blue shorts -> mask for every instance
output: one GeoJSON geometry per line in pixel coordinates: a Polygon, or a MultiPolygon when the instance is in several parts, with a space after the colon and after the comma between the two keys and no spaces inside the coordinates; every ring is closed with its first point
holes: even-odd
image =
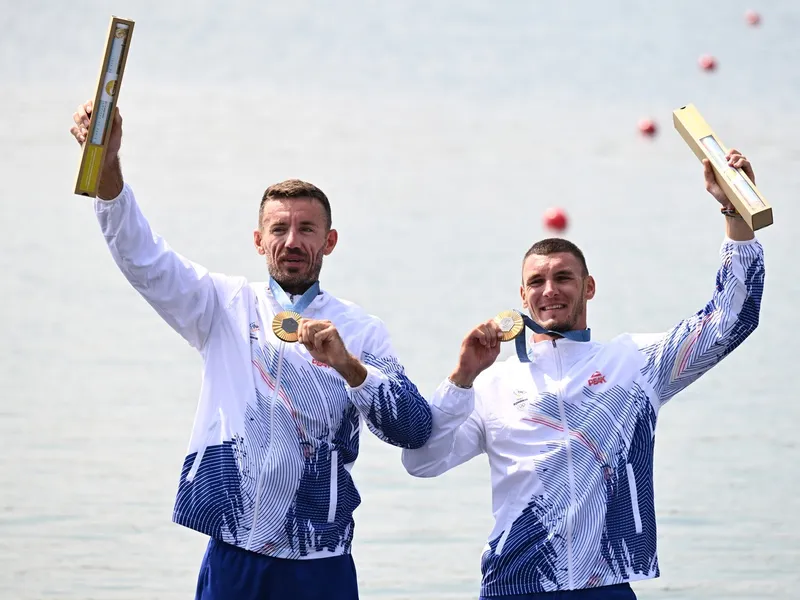
{"type": "Polygon", "coordinates": [[[491,596],[480,596],[481,600],[636,600],[636,595],[628,583],[614,585],[576,590],[550,592],[515,595],[491,596]]]}
{"type": "Polygon", "coordinates": [[[310,560],[290,560],[270,557],[248,551],[212,538],[209,542],[199,573],[195,600],[358,600],[358,592],[355,565],[350,554],[310,560]]]}

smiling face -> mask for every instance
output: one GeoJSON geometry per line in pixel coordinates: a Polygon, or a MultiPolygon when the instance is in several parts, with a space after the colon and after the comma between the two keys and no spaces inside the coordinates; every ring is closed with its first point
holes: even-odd
{"type": "Polygon", "coordinates": [[[544,254],[530,253],[523,262],[522,285],[520,289],[523,305],[528,311],[532,319],[547,329],[554,331],[561,332],[577,329],[585,329],[587,325],[586,304],[595,294],[595,283],[593,277],[587,274],[583,263],[574,253],[567,251],[544,254]]]}
{"type": "Polygon", "coordinates": [[[259,254],[266,256],[269,273],[287,293],[294,294],[302,293],[318,280],[324,256],[332,253],[338,238],[337,231],[329,228],[329,217],[321,201],[315,198],[303,197],[293,197],[278,199],[269,199],[262,206],[259,229],[254,231],[254,243],[259,254]]]}

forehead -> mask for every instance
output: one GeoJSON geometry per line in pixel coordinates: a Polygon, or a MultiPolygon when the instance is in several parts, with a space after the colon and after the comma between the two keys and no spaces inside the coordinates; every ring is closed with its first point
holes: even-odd
{"type": "Polygon", "coordinates": [[[322,203],[315,199],[303,197],[304,198],[274,199],[268,200],[264,205],[262,223],[283,222],[312,222],[324,226],[327,220],[327,216],[322,203]]]}
{"type": "Polygon", "coordinates": [[[578,258],[571,253],[567,252],[559,252],[546,255],[533,254],[527,257],[523,265],[523,278],[527,279],[529,277],[536,274],[541,275],[546,275],[561,271],[569,271],[579,275],[582,271],[582,266],[578,258]]]}

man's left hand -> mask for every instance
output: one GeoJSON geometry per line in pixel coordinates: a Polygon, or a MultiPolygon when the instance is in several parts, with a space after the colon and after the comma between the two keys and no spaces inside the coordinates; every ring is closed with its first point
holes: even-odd
{"type": "Polygon", "coordinates": [[[306,348],[313,358],[335,369],[347,382],[352,387],[357,387],[366,379],[367,373],[366,368],[353,356],[349,353],[334,324],[328,320],[321,320],[301,319],[298,330],[298,341],[306,348]]]}
{"type": "MultiPolygon", "coordinates": [[[[707,158],[703,160],[706,190],[713,195],[718,202],[725,208],[734,208],[728,199],[723,190],[716,180],[715,172],[707,158]]],[[[726,156],[728,166],[735,168],[741,168],[755,185],[755,175],[750,163],[737,149],[731,149],[726,156]]]]}

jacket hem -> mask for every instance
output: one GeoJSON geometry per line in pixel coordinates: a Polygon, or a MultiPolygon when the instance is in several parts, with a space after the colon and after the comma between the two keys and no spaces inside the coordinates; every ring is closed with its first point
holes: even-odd
{"type": "Polygon", "coordinates": [[[515,584],[493,585],[487,586],[481,585],[480,592],[480,597],[496,597],[513,596],[548,592],[553,593],[586,589],[596,589],[609,586],[653,579],[660,577],[660,572],[655,573],[637,574],[630,575],[626,578],[618,577],[612,577],[605,580],[600,584],[589,586],[577,586],[570,588],[567,586],[561,587],[556,590],[543,590],[539,587],[531,585],[527,586],[520,584],[515,584]]]}
{"type": "Polygon", "coordinates": [[[334,557],[351,554],[351,548],[349,543],[347,547],[338,547],[334,550],[325,549],[309,551],[302,555],[296,550],[289,548],[275,548],[268,550],[263,550],[257,551],[246,548],[246,539],[242,539],[238,541],[232,540],[195,526],[191,523],[192,519],[183,515],[182,513],[173,513],[172,521],[176,524],[189,529],[208,536],[218,541],[258,555],[288,560],[315,560],[334,557]]]}

